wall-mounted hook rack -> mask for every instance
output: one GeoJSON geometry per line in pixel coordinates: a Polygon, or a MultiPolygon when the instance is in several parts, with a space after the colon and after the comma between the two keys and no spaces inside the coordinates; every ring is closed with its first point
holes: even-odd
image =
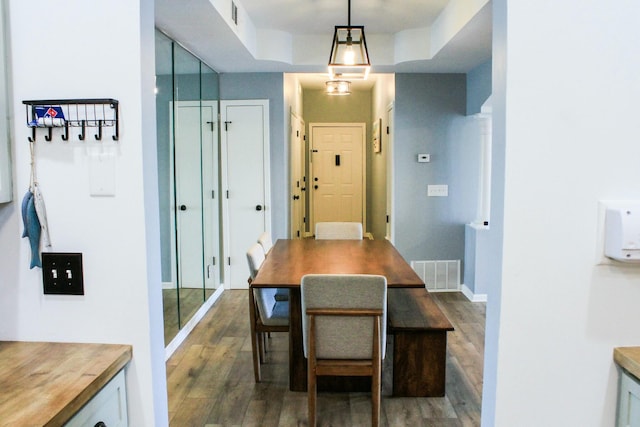
{"type": "Polygon", "coordinates": [[[28,140],[32,142],[36,141],[36,128],[46,128],[45,141],[51,141],[53,137],[53,128],[64,128],[61,138],[64,142],[69,140],[69,127],[81,127],[81,132],[77,137],[83,142],[86,138],[86,127],[98,127],[97,132],[94,136],[96,141],[101,141],[103,137],[103,128],[111,126],[114,130],[112,137],[113,141],[119,141],[119,103],[116,99],[105,98],[103,99],[71,99],[49,100],[33,100],[23,101],[26,107],[27,126],[33,130],[28,140]]]}

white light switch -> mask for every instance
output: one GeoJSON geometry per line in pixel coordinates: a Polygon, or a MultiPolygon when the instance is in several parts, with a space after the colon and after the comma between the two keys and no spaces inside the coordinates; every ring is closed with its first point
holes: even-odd
{"type": "Polygon", "coordinates": [[[418,162],[423,163],[430,162],[430,154],[418,154],[418,162]]]}
{"type": "Polygon", "coordinates": [[[428,196],[431,197],[447,197],[448,195],[448,185],[428,185],[428,196]]]}

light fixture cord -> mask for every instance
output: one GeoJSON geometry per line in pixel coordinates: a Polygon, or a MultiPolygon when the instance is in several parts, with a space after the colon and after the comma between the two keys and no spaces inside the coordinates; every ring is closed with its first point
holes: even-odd
{"type": "Polygon", "coordinates": [[[348,27],[351,27],[351,0],[348,0],[348,27]]]}

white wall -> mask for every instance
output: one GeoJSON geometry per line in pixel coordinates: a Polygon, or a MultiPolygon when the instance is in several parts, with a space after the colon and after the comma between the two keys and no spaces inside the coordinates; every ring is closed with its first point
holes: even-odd
{"type": "MultiPolygon", "coordinates": [[[[157,183],[155,168],[155,124],[153,87],[154,47],[153,0],[117,0],[101,3],[73,0],[59,2],[10,0],[9,5],[11,64],[14,123],[14,204],[0,206],[0,243],[3,255],[0,259],[0,340],[124,343],[133,345],[133,359],[127,370],[127,380],[130,426],[161,426],[168,425],[162,323],[158,230],[157,183]],[[96,143],[90,130],[86,142],[79,142],[75,128],[70,142],[62,142],[58,128],[54,132],[54,141],[46,142],[40,132],[36,144],[38,176],[45,199],[54,252],[83,252],[85,296],[43,296],[40,269],[30,270],[28,241],[21,238],[19,203],[28,186],[29,172],[29,147],[23,99],[97,98],[110,97],[120,100],[121,139],[118,143],[96,143]],[[114,197],[90,197],[89,192],[89,154],[103,150],[113,150],[116,157],[116,193],[114,197]]],[[[105,139],[110,139],[111,130],[105,129],[105,139]]]]}
{"type": "MultiPolygon", "coordinates": [[[[291,177],[291,166],[292,161],[291,156],[291,132],[292,127],[291,114],[295,115],[299,118],[303,118],[303,111],[302,88],[297,74],[291,73],[283,73],[283,110],[285,146],[284,150],[286,159],[288,165],[285,169],[286,191],[284,200],[291,200],[292,195],[290,187],[291,177]]],[[[291,209],[287,206],[286,212],[283,216],[287,217],[287,227],[291,230],[291,209]]],[[[288,230],[285,235],[279,236],[282,238],[290,237],[288,230]]],[[[304,234],[304,229],[300,231],[304,234]]]]}
{"type": "MultiPolygon", "coordinates": [[[[300,117],[304,116],[303,115],[302,89],[298,75],[294,73],[284,73],[283,78],[284,106],[285,110],[284,114],[285,118],[285,123],[289,123],[291,112],[300,117]]],[[[290,129],[290,127],[285,129],[290,129]]]]}
{"type": "Polygon", "coordinates": [[[599,199],[640,199],[640,123],[638,116],[640,54],[639,3],[633,0],[609,3],[572,0],[527,2],[494,0],[494,185],[493,199],[504,202],[503,209],[492,212],[492,224],[504,233],[501,277],[496,277],[498,286],[489,296],[483,410],[483,426],[614,426],[617,372],[611,355],[615,346],[640,345],[640,267],[595,264],[599,199]]]}

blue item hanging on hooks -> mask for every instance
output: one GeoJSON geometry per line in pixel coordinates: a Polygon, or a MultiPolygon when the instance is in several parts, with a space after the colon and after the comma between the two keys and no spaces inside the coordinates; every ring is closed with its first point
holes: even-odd
{"type": "Polygon", "coordinates": [[[24,196],[22,204],[22,215],[24,226],[22,237],[27,237],[29,241],[31,252],[31,259],[30,268],[38,267],[42,267],[40,256],[40,240],[42,228],[36,209],[34,195],[30,188],[29,191],[24,196]]]}
{"type": "Polygon", "coordinates": [[[31,251],[31,259],[30,268],[38,267],[42,268],[42,265],[40,257],[40,249],[41,225],[37,214],[33,197],[28,200],[26,216],[27,220],[27,230],[31,251]]]}
{"type": "Polygon", "coordinates": [[[27,212],[28,204],[29,200],[33,198],[33,194],[30,189],[29,189],[23,198],[21,208],[21,212],[23,221],[23,225],[24,229],[23,230],[22,237],[28,237],[27,212]]]}
{"type": "Polygon", "coordinates": [[[33,120],[29,124],[29,126],[36,127],[61,127],[65,125],[65,117],[61,106],[35,105],[37,106],[33,106],[33,120]]]}
{"type": "Polygon", "coordinates": [[[37,179],[35,159],[35,144],[33,140],[30,144],[31,164],[30,186],[22,201],[21,211],[24,227],[22,237],[27,237],[29,241],[31,252],[31,259],[30,268],[38,267],[42,268],[40,253],[40,240],[44,234],[44,245],[51,248],[51,243],[44,201],[37,179]]]}

